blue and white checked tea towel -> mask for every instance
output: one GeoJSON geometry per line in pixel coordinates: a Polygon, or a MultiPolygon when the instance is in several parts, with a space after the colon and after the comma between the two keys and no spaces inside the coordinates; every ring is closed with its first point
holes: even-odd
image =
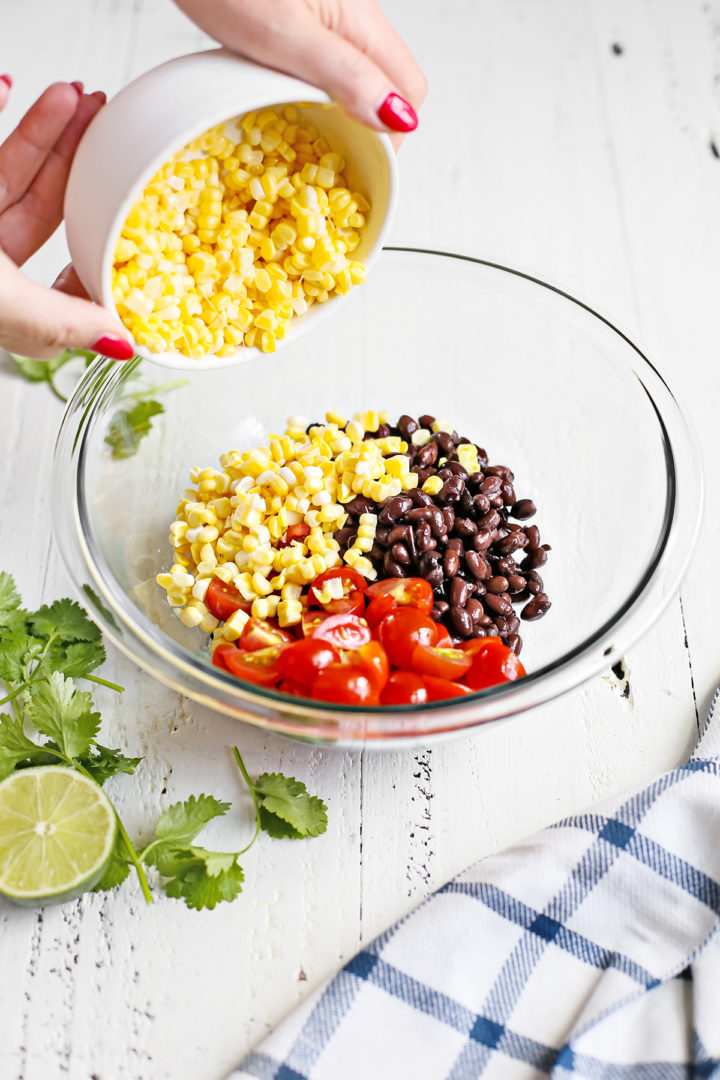
{"type": "Polygon", "coordinates": [[[595,1080],[681,1080],[720,1075],[720,864],[720,691],[691,761],[629,796],[617,797],[547,829],[523,843],[475,864],[361,952],[273,1032],[232,1074],[231,1080],[486,1080],[585,1077],[595,1080]]]}

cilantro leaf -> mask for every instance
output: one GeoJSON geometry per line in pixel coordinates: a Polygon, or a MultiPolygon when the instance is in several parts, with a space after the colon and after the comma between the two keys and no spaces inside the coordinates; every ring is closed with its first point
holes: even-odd
{"type": "Polygon", "coordinates": [[[318,836],[327,830],[327,807],[319,797],[310,795],[302,782],[276,773],[271,774],[263,773],[255,782],[253,786],[258,802],[261,827],[271,835],[278,837],[287,837],[297,839],[309,836],[318,836]]]}
{"type": "MultiPolygon", "coordinates": [[[[199,910],[204,908],[213,909],[217,903],[234,901],[241,891],[245,875],[235,855],[207,852],[201,848],[192,847],[175,853],[172,865],[174,872],[168,881],[163,884],[166,894],[172,898],[183,899],[189,908],[199,910]]],[[[160,869],[162,876],[169,876],[166,872],[160,869]]]]}
{"type": "Polygon", "coordinates": [[[67,679],[59,672],[52,672],[49,677],[33,683],[26,697],[26,713],[39,732],[56,741],[62,753],[71,758],[76,758],[87,753],[100,727],[100,714],[94,711],[92,696],[86,692],[78,691],[73,679],[67,679]]]}
{"type": "Polygon", "coordinates": [[[104,662],[106,658],[105,650],[101,640],[74,642],[66,647],[52,646],[44,658],[42,663],[43,673],[48,669],[60,671],[68,677],[79,678],[85,677],[104,662]]]}
{"type": "Polygon", "coordinates": [[[29,622],[32,632],[38,636],[48,638],[60,638],[66,643],[99,641],[101,637],[100,631],[90,620],[80,605],[69,599],[56,600],[52,605],[45,605],[29,617],[29,622]]]}
{"type": "Polygon", "coordinates": [[[33,764],[45,763],[47,756],[43,749],[25,735],[22,720],[6,714],[0,714],[0,780],[4,779],[11,774],[16,767],[22,763],[33,764]]]}
{"type": "Polygon", "coordinates": [[[6,683],[23,682],[25,678],[24,667],[35,654],[41,649],[42,643],[37,639],[29,636],[23,624],[0,630],[0,676],[6,683]]]}
{"type": "Polygon", "coordinates": [[[212,819],[225,814],[230,807],[229,803],[221,802],[213,797],[202,794],[198,797],[192,796],[184,802],[179,802],[171,806],[160,816],[155,829],[158,840],[169,840],[186,843],[194,839],[206,824],[212,819]]]}
{"type": "Polygon", "coordinates": [[[78,759],[80,763],[98,784],[102,785],[106,779],[119,773],[133,774],[142,759],[141,757],[127,757],[118,750],[111,749],[96,743],[87,753],[82,755],[78,759]]]}
{"type": "Polygon", "coordinates": [[[130,872],[130,865],[124,840],[118,832],[114,848],[108,865],[103,876],[92,891],[97,892],[113,889],[127,878],[130,872]]]}
{"type": "Polygon", "coordinates": [[[120,409],[114,414],[104,441],[110,446],[113,459],[123,459],[131,456],[137,452],[141,439],[151,431],[151,418],[164,412],[163,404],[153,400],[140,400],[131,409],[120,409]]]}
{"type": "Polygon", "coordinates": [[[11,575],[3,571],[0,575],[0,627],[13,625],[19,615],[24,615],[21,606],[21,598],[11,575]]]}

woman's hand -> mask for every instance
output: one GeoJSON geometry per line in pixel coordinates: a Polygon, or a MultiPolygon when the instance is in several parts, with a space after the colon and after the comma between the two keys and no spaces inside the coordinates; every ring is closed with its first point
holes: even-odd
{"type": "MultiPolygon", "coordinates": [[[[42,359],[53,357],[67,347],[89,348],[117,359],[128,359],[135,353],[126,328],[103,308],[90,302],[72,268],[64,270],[50,290],[25,277],[18,268],[48,240],[62,220],[64,192],[72,159],[84,130],[105,102],[104,93],[83,94],[81,84],[55,83],[43,93],[0,147],[0,346],[12,352],[42,359]]],[[[0,111],[6,105],[11,83],[7,77],[0,77],[0,111]]]]}
{"type": "MultiPolygon", "coordinates": [[[[379,130],[406,133],[417,127],[416,109],[421,105],[427,90],[425,78],[406,45],[386,20],[374,0],[211,0],[175,0],[179,7],[199,26],[223,45],[251,59],[286,72],[322,88],[360,122],[379,130]]],[[[403,134],[395,134],[393,140],[397,146],[403,134]]]]}

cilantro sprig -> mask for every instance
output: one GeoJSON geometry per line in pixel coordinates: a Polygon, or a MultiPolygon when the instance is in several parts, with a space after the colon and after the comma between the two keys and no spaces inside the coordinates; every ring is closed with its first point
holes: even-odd
{"type": "MultiPolygon", "coordinates": [[[[106,656],[99,631],[78,604],[64,598],[33,612],[25,610],[12,577],[3,571],[0,575],[0,689],[7,690],[0,704],[9,706],[9,713],[0,713],[0,782],[17,769],[64,762],[101,786],[113,775],[133,773],[143,759],[129,756],[97,742],[101,719],[89,691],[77,688],[76,679],[84,678],[122,693],[122,687],[92,674],[106,656]]],[[[190,909],[214,908],[218,902],[235,900],[243,888],[244,872],[237,859],[254,845],[261,831],[278,838],[299,839],[321,835],[327,828],[327,808],[320,798],[309,794],[302,782],[278,773],[264,773],[253,782],[236,746],[232,753],[252,796],[255,813],[255,830],[249,843],[236,852],[216,852],[199,845],[196,839],[209,822],[226,814],[231,805],[205,793],[167,807],[155,824],[154,837],[144,848],[137,849],[115,809],[118,835],[110,863],[96,890],[112,889],[124,881],[134,867],[146,902],[154,902],[145,867],[155,867],[167,896],[182,899],[190,909]]]]}

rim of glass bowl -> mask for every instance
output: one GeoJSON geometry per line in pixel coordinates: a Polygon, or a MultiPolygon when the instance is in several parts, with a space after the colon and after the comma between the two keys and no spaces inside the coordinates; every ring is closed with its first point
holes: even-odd
{"type": "Polygon", "coordinates": [[[123,373],[123,366],[100,357],[90,366],[69,401],[58,436],[53,467],[53,524],[60,551],[80,599],[116,646],[141,667],[177,691],[215,709],[268,729],[298,738],[344,746],[406,746],[410,743],[465,733],[488,722],[501,720],[558,697],[608,668],[644,633],[674,596],[691,555],[702,514],[703,484],[698,445],[676,396],[654,365],[624,332],[582,300],[526,272],[469,255],[411,247],[384,247],[381,259],[411,255],[463,261],[518,278],[556,294],[603,323],[626,343],[634,355],[633,372],[647,395],[659,425],[667,472],[667,494],[662,527],[653,555],[635,588],[610,618],[567,653],[516,682],[498,685],[462,698],[413,705],[372,708],[315,702],[240,682],[173,641],[134,605],[114,578],[95,542],[85,501],[83,482],[87,435],[123,373]],[[91,583],[104,602],[98,605],[85,588],[91,583]]]}

